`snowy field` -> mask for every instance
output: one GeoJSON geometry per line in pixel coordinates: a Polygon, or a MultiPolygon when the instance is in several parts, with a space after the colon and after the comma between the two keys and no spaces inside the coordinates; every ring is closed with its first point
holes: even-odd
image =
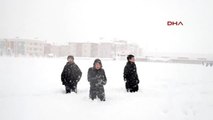
{"type": "Polygon", "coordinates": [[[213,67],[205,67],[201,65],[181,64],[155,63],[136,62],[140,81],[140,91],[137,93],[126,93],[124,88],[123,73],[123,68],[127,61],[117,61],[103,60],[102,62],[108,79],[108,83],[105,87],[106,97],[107,102],[102,102],[98,100],[92,101],[88,98],[89,94],[89,84],[86,79],[88,68],[92,66],[94,60],[84,60],[76,59],[76,62],[84,74],[78,86],[78,94],[65,94],[64,90],[64,86],[61,85],[60,76],[63,68],[66,62],[66,59],[60,58],[14,58],[0,57],[0,120],[113,120],[194,120],[213,120],[213,67]]]}

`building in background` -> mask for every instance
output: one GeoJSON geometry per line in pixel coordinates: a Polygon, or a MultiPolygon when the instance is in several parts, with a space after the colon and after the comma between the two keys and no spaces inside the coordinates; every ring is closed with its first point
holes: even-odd
{"type": "Polygon", "coordinates": [[[126,59],[126,57],[128,54],[132,54],[138,57],[141,57],[142,55],[142,47],[141,49],[138,45],[134,44],[130,44],[126,42],[128,41],[122,40],[117,40],[119,41],[114,41],[113,46],[114,44],[114,55],[116,56],[113,56],[117,59],[126,59]]]}
{"type": "Polygon", "coordinates": [[[82,43],[81,54],[80,58],[81,57],[91,57],[92,50],[91,52],[92,43],[82,43]]]}
{"type": "Polygon", "coordinates": [[[97,49],[98,55],[98,57],[105,58],[114,58],[115,56],[115,47],[114,43],[108,42],[103,42],[99,44],[98,47],[98,51],[97,49]]]}
{"type": "Polygon", "coordinates": [[[50,43],[46,43],[45,41],[44,48],[44,56],[49,57],[53,57],[52,49],[52,45],[50,43]]]}
{"type": "Polygon", "coordinates": [[[116,41],[110,42],[102,42],[98,43],[88,42],[69,42],[68,44],[62,45],[57,45],[49,43],[43,41],[27,39],[21,39],[17,38],[15,39],[0,39],[0,54],[1,56],[5,55],[10,56],[35,56],[56,57],[62,57],[70,55],[73,55],[77,57],[92,57],[109,58],[118,59],[124,58],[129,54],[133,54],[137,56],[140,56],[142,52],[141,53],[141,48],[134,44],[130,44],[123,40],[116,41]]]}
{"type": "Polygon", "coordinates": [[[21,45],[17,46],[20,48],[18,49],[22,49],[24,50],[19,51],[25,53],[25,55],[30,56],[44,56],[44,45],[45,45],[43,41],[33,40],[21,40],[19,41],[23,43],[22,44],[18,43],[21,45]]]}
{"type": "Polygon", "coordinates": [[[0,39],[0,56],[7,55],[9,55],[8,51],[8,47],[9,48],[7,44],[6,39],[0,39]]]}
{"type": "Polygon", "coordinates": [[[99,44],[97,43],[92,43],[91,46],[91,52],[90,57],[100,57],[99,54],[99,46],[98,48],[99,44]]]}
{"type": "Polygon", "coordinates": [[[44,57],[65,57],[69,55],[73,55],[76,57],[83,57],[90,58],[88,57],[97,58],[110,58],[116,60],[116,59],[120,60],[120,59],[124,60],[128,54],[132,54],[136,56],[137,61],[161,62],[182,63],[202,64],[208,66],[208,65],[213,66],[213,58],[212,54],[187,54],[179,53],[181,54],[169,53],[143,53],[143,49],[141,48],[136,44],[131,44],[124,40],[117,40],[109,42],[101,42],[97,43],[91,42],[69,42],[68,44],[60,45],[53,44],[42,41],[35,39],[24,39],[16,38],[14,39],[0,39],[0,56],[21,56],[44,57]]]}
{"type": "Polygon", "coordinates": [[[22,39],[1,39],[0,42],[0,55],[15,56],[44,56],[44,42],[36,40],[22,39]]]}

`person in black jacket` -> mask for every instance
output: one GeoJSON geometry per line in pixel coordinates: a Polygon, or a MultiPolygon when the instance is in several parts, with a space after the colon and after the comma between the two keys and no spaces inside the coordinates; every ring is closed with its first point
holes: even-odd
{"type": "Polygon", "coordinates": [[[127,92],[137,92],[139,88],[138,86],[139,82],[137,71],[137,68],[136,67],[134,55],[128,55],[127,58],[127,63],[124,69],[124,75],[123,73],[124,80],[126,83],[125,85],[127,92]]]}
{"type": "Polygon", "coordinates": [[[70,56],[67,57],[67,61],[68,61],[64,67],[64,68],[61,74],[61,80],[63,85],[65,85],[66,93],[69,93],[73,91],[73,92],[77,93],[77,85],[81,78],[82,74],[81,70],[79,68],[74,62],[74,57],[70,55],[70,56]]]}
{"type": "Polygon", "coordinates": [[[105,97],[104,85],[106,85],[107,80],[104,69],[102,68],[102,64],[100,59],[96,59],[94,62],[93,67],[89,68],[88,73],[88,80],[90,84],[90,89],[89,98],[93,100],[96,99],[97,96],[101,101],[105,101],[106,100],[105,97]]]}

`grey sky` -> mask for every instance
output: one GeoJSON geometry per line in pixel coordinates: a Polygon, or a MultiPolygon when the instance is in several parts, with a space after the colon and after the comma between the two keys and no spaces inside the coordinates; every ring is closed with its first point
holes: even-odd
{"type": "Polygon", "coordinates": [[[152,52],[162,52],[207,53],[213,53],[213,8],[213,4],[212,0],[0,0],[0,38],[13,38],[17,37],[24,38],[30,38],[32,39],[36,37],[42,40],[57,42],[84,41],[98,41],[101,36],[106,40],[119,39],[137,43],[147,51],[152,52]],[[167,20],[175,21],[179,21],[183,22],[184,26],[167,26],[167,20]]]}

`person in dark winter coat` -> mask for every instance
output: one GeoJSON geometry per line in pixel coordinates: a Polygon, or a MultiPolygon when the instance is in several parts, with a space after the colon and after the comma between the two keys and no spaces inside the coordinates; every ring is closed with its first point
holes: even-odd
{"type": "Polygon", "coordinates": [[[127,63],[124,69],[124,75],[123,73],[124,80],[126,83],[125,85],[127,92],[137,92],[139,88],[138,84],[139,84],[138,74],[137,73],[137,69],[136,67],[134,55],[128,55],[127,58],[127,63]]]}
{"type": "Polygon", "coordinates": [[[89,68],[88,73],[88,80],[90,84],[90,91],[89,95],[90,99],[94,100],[97,96],[101,101],[105,101],[106,100],[105,97],[104,85],[106,85],[107,80],[104,69],[102,68],[102,64],[100,59],[96,59],[94,62],[93,67],[89,68]]]}
{"type": "Polygon", "coordinates": [[[77,93],[77,85],[81,78],[82,74],[81,70],[79,68],[74,62],[74,57],[70,55],[70,56],[67,57],[67,61],[68,61],[64,67],[64,68],[61,74],[61,80],[63,85],[65,85],[66,93],[69,93],[73,91],[73,92],[77,93]]]}

